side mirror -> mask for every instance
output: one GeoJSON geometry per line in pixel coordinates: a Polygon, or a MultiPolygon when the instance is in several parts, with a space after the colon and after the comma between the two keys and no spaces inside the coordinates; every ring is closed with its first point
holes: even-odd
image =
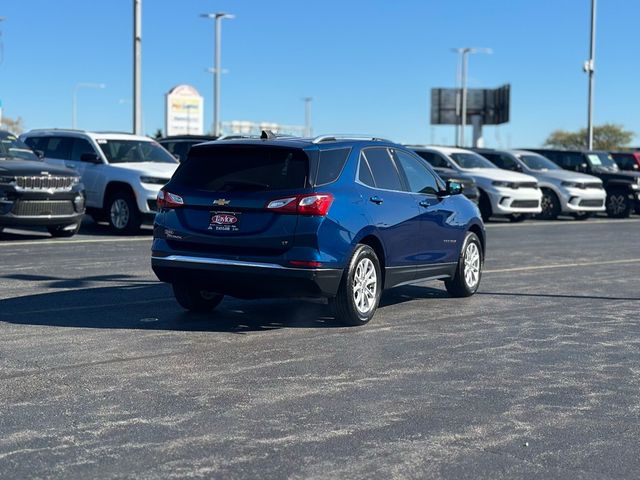
{"type": "Polygon", "coordinates": [[[81,155],[80,160],[83,162],[95,164],[101,164],[102,162],[101,158],[96,154],[94,153],[85,153],[81,155]]]}
{"type": "Polygon", "coordinates": [[[450,180],[446,180],[446,188],[444,192],[440,192],[444,196],[454,195],[457,195],[462,193],[463,189],[462,185],[458,182],[450,180]]]}
{"type": "Polygon", "coordinates": [[[37,158],[43,159],[45,155],[44,156],[44,152],[41,150],[34,150],[34,153],[39,157],[37,158]]]}

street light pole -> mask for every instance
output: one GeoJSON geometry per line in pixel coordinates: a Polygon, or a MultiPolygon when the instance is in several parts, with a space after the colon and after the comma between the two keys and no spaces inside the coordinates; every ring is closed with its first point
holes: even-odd
{"type": "Polygon", "coordinates": [[[312,136],[311,113],[311,103],[313,99],[312,97],[304,97],[303,100],[305,103],[305,136],[310,137],[312,136]]]}
{"type": "Polygon", "coordinates": [[[591,0],[591,18],[590,41],[590,59],[585,63],[584,68],[588,75],[588,116],[587,137],[588,150],[593,150],[593,112],[594,90],[594,68],[595,46],[596,11],[596,0],[591,0]]]}
{"type": "Polygon", "coordinates": [[[79,83],[75,85],[72,97],[72,129],[76,129],[77,125],[77,94],[79,89],[84,88],[89,88],[102,89],[106,88],[106,85],[102,83],[79,83]]]}
{"type": "Polygon", "coordinates": [[[464,141],[466,123],[467,107],[467,83],[468,61],[468,55],[478,53],[493,54],[492,50],[489,48],[480,48],[467,47],[463,48],[451,49],[457,52],[462,56],[459,64],[461,80],[461,108],[459,136],[457,139],[458,146],[464,146],[465,140],[464,141]]]}
{"type": "Polygon", "coordinates": [[[142,41],[141,36],[141,20],[142,0],[134,0],[134,44],[133,55],[134,59],[133,72],[133,132],[137,135],[142,135],[142,112],[141,85],[141,45],[142,41]]]}
{"type": "Polygon", "coordinates": [[[221,66],[221,29],[222,19],[232,19],[236,17],[234,15],[220,12],[204,14],[200,17],[214,19],[214,36],[215,40],[214,49],[214,63],[213,104],[213,136],[220,136],[221,132],[220,125],[220,91],[221,75],[222,71],[221,66]]]}

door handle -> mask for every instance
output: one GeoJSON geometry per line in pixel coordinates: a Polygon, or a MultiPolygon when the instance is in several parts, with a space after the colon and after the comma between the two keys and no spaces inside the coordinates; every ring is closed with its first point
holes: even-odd
{"type": "Polygon", "coordinates": [[[373,203],[379,205],[383,203],[383,199],[377,196],[371,196],[369,200],[373,203]]]}
{"type": "Polygon", "coordinates": [[[427,200],[422,200],[424,201],[420,201],[419,204],[421,206],[427,208],[431,206],[431,203],[427,200]]]}

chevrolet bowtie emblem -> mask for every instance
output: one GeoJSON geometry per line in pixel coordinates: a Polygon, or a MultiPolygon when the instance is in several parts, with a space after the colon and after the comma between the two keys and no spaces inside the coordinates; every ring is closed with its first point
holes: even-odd
{"type": "Polygon", "coordinates": [[[230,200],[222,199],[218,199],[213,202],[213,205],[222,206],[228,205],[230,202],[230,200]]]}

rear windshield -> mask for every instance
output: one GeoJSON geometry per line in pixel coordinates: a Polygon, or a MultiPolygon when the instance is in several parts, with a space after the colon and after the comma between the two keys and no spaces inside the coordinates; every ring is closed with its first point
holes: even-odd
{"type": "Polygon", "coordinates": [[[205,147],[196,147],[191,150],[187,161],[177,170],[172,181],[183,186],[209,191],[223,192],[236,191],[273,191],[306,188],[308,173],[308,157],[302,150],[296,149],[275,147],[235,146],[209,146],[205,147]]]}

